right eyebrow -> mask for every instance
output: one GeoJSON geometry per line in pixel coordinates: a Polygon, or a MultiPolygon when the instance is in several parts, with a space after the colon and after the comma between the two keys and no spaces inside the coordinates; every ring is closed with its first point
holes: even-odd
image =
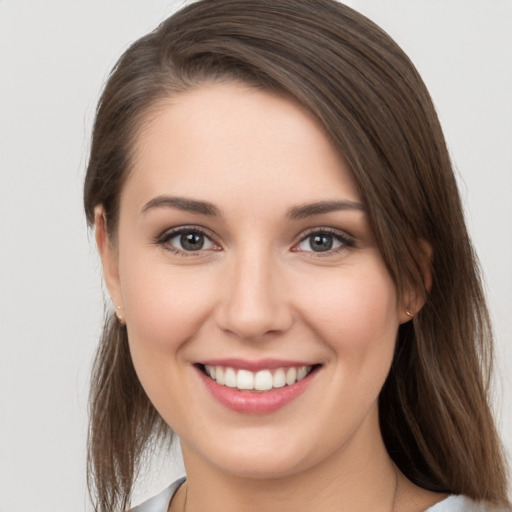
{"type": "Polygon", "coordinates": [[[161,195],[152,199],[144,205],[140,213],[143,214],[150,210],[157,208],[171,208],[194,213],[210,216],[222,216],[221,211],[216,206],[209,202],[180,197],[161,195]]]}

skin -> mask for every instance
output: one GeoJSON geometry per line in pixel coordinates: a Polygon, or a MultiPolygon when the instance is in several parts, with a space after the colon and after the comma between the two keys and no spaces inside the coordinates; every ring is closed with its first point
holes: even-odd
{"type": "MultiPolygon", "coordinates": [[[[391,364],[399,324],[410,320],[378,250],[363,203],[347,165],[314,118],[289,99],[234,83],[201,86],[159,104],[145,124],[135,143],[132,169],[121,194],[119,223],[115,245],[108,240],[102,207],[96,209],[96,234],[108,289],[127,327],[132,358],[140,380],[152,403],[180,438],[188,479],[171,504],[170,510],[214,511],[390,511],[396,490],[396,510],[423,510],[443,497],[414,487],[394,466],[385,449],[379,430],[377,399],[391,364]],[[198,361],[232,357],[255,360],[266,358],[303,361],[321,365],[302,395],[271,414],[245,414],[230,410],[212,398],[194,366],[198,361]],[[146,206],[162,195],[210,202],[220,213],[216,215],[185,211],[169,205],[146,206]],[[361,205],[354,209],[342,209],[291,220],[289,210],[318,201],[344,201],[361,205]],[[180,226],[199,226],[209,235],[202,250],[185,252],[178,236],[168,232],[180,226]],[[321,252],[312,251],[310,234],[327,231],[334,233],[332,250],[321,252]]],[[[421,301],[412,289],[406,296],[409,309],[419,310],[421,301]]]]}

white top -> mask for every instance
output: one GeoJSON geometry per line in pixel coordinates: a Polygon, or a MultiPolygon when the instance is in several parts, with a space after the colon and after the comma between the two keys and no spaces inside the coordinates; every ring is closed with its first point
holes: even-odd
{"type": "MultiPolygon", "coordinates": [[[[480,502],[476,502],[465,496],[458,496],[452,495],[432,507],[428,508],[425,512],[507,512],[507,509],[501,509],[485,503],[480,502]]],[[[157,495],[134,508],[131,512],[167,512],[168,508],[173,497],[180,485],[185,481],[185,476],[176,481],[157,495]]]]}

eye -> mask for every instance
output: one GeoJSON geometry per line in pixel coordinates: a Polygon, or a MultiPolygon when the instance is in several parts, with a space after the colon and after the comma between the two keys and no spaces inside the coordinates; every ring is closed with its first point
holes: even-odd
{"type": "Polygon", "coordinates": [[[179,254],[190,253],[212,250],[219,250],[220,248],[215,242],[200,229],[196,227],[183,227],[168,231],[156,239],[157,244],[164,246],[166,249],[179,254]]]}
{"type": "Polygon", "coordinates": [[[296,246],[295,250],[299,251],[319,253],[336,252],[347,247],[354,247],[355,244],[353,240],[340,233],[327,230],[316,230],[318,231],[311,232],[300,241],[296,246]]]}

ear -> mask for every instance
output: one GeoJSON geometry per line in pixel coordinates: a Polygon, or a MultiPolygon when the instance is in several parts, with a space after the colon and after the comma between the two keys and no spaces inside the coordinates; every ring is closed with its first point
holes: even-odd
{"type": "Polygon", "coordinates": [[[422,263],[421,266],[423,277],[423,283],[419,286],[412,286],[407,292],[403,294],[403,302],[399,317],[400,323],[408,322],[414,318],[424,305],[428,294],[431,290],[432,286],[432,275],[431,264],[433,260],[433,250],[431,245],[423,239],[419,243],[421,250],[422,263]]]}
{"type": "Polygon", "coordinates": [[[119,276],[118,259],[117,252],[113,246],[108,235],[106,214],[102,205],[95,208],[94,224],[95,228],[95,237],[98,250],[102,263],[104,277],[107,288],[111,298],[115,306],[123,306],[122,296],[119,276]]]}

